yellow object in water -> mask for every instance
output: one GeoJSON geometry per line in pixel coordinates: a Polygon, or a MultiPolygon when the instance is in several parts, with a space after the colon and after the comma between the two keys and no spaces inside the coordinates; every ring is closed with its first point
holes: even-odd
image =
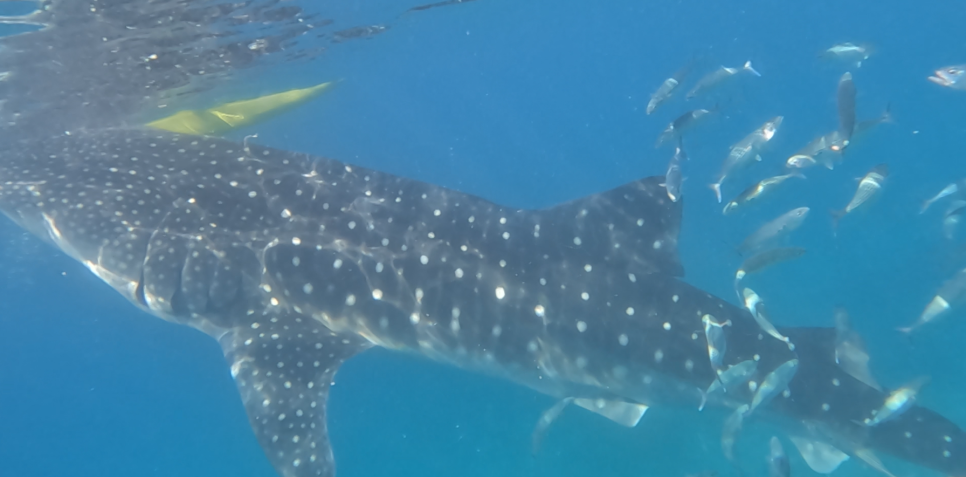
{"type": "Polygon", "coordinates": [[[150,122],[146,126],[177,133],[196,135],[220,135],[237,128],[247,126],[266,119],[287,109],[301,104],[313,98],[332,85],[330,81],[312,87],[292,90],[251,99],[228,103],[204,110],[185,110],[164,118],[150,122]]]}

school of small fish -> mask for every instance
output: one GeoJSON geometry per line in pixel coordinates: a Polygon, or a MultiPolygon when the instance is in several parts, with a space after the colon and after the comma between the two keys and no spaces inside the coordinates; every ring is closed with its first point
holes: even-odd
{"type": "MultiPolygon", "coordinates": [[[[784,172],[752,183],[724,204],[722,212],[726,217],[746,210],[773,194],[791,179],[806,179],[803,170],[820,164],[831,170],[845,159],[846,150],[869,131],[882,124],[892,122],[890,106],[886,105],[880,116],[858,121],[856,117],[857,89],[852,72],[845,72],[838,80],[835,97],[839,127],[814,139],[783,161],[784,172]]],[[[709,360],[719,376],[702,394],[701,410],[709,398],[743,385],[755,392],[752,402],[735,406],[723,423],[721,442],[723,455],[735,465],[734,446],[744,422],[759,408],[778,395],[787,392],[787,385],[797,371],[798,361],[793,359],[779,366],[760,383],[749,380],[757,370],[757,363],[749,360],[724,369],[720,359],[727,345],[721,330],[731,322],[717,322],[709,314],[703,317],[709,360]]],[[[747,278],[778,264],[804,257],[805,248],[784,245],[787,237],[804,223],[811,210],[803,205],[764,222],[735,248],[745,258],[734,276],[734,289],[740,301],[758,325],[763,339],[778,339],[794,350],[794,344],[772,324],[761,296],[743,283],[747,278]]],[[[724,202],[725,187],[740,181],[745,171],[764,161],[762,156],[782,125],[785,116],[775,116],[730,146],[717,175],[709,185],[718,203],[724,202]]],[[[683,197],[684,165],[684,136],[693,134],[694,126],[721,112],[718,103],[707,109],[693,109],[678,116],[659,135],[655,148],[676,140],[675,151],[667,170],[665,185],[669,197],[676,202],[683,197]]],[[[836,334],[835,361],[847,373],[875,389],[883,389],[868,370],[869,356],[862,338],[852,329],[849,315],[843,307],[836,307],[834,317],[836,334]]],[[[833,236],[840,221],[851,214],[868,210],[883,192],[889,175],[889,166],[884,163],[872,166],[857,182],[852,198],[842,197],[842,208],[830,211],[833,236]]],[[[897,331],[909,334],[966,303],[966,268],[947,280],[925,306],[918,319],[897,331]]],[[[942,236],[953,241],[966,210],[966,177],[947,185],[921,205],[920,214],[924,214],[935,204],[948,199],[942,217],[942,236]]],[[[762,76],[747,60],[742,67],[717,67],[697,81],[685,96],[686,101],[694,100],[739,81],[753,81],[762,76]]],[[[874,427],[894,419],[913,406],[928,377],[920,377],[888,394],[881,407],[862,421],[865,426],[874,427]]],[[[791,440],[812,469],[820,473],[830,472],[850,457],[836,449],[808,439],[791,436],[791,440]]],[[[869,46],[846,42],[829,47],[820,55],[858,69],[874,53],[869,46]]],[[[966,64],[938,68],[927,80],[950,90],[966,91],[966,68],[966,64]]],[[[660,106],[666,104],[694,66],[693,62],[662,84],[652,95],[646,111],[649,116],[660,106]]],[[[780,439],[772,436],[766,458],[770,477],[789,477],[790,465],[780,439]]],[[[857,448],[853,454],[874,469],[888,476],[892,475],[871,451],[857,448]]]]}

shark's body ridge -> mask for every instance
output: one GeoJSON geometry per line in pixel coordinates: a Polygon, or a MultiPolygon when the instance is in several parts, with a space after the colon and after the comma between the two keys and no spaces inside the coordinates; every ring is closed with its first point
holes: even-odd
{"type": "MultiPolygon", "coordinates": [[[[209,137],[189,136],[138,127],[142,109],[164,103],[180,91],[206,87],[195,77],[203,68],[219,78],[270,54],[306,30],[300,9],[269,0],[244,3],[97,0],[83,4],[51,0],[36,14],[18,19],[46,26],[35,32],[4,39],[0,57],[16,67],[0,87],[18,96],[3,106],[0,134],[5,146],[0,166],[0,211],[74,258],[141,309],[167,320],[192,326],[214,337],[221,344],[258,440],[278,472],[285,477],[332,476],[335,468],[325,426],[329,385],[342,362],[375,345],[505,377],[555,397],[623,403],[633,407],[700,404],[717,376],[711,365],[702,319],[708,314],[725,323],[725,367],[755,359],[754,383],[793,358],[801,362],[786,395],[777,396],[761,411],[847,441],[849,453],[874,448],[952,474],[966,473],[966,435],[955,424],[920,406],[874,428],[861,424],[886,396],[844,372],[835,362],[835,331],[830,328],[781,329],[797,347],[764,335],[747,312],[684,282],[676,248],[683,202],[669,200],[660,177],[639,179],[614,189],[542,210],[511,209],[467,194],[323,158],[209,137]],[[223,28],[274,23],[282,28],[263,43],[250,43],[259,31],[238,27],[238,36],[225,36],[223,28]],[[68,89],[55,87],[61,69],[80,72],[68,89]],[[99,30],[71,24],[87,20],[99,30]]],[[[713,398],[710,404],[732,408],[750,401],[755,390],[745,386],[713,398]]]]}

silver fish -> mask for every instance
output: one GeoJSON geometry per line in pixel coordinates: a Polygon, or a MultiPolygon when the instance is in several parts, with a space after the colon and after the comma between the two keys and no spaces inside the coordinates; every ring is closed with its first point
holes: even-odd
{"type": "Polygon", "coordinates": [[[739,207],[752,202],[758,199],[785,181],[791,178],[806,178],[800,171],[793,171],[787,174],[772,177],[764,179],[746,189],[734,199],[727,203],[723,210],[723,214],[727,215],[735,210],[739,207]]]}
{"type": "Polygon", "coordinates": [[[735,289],[738,289],[739,282],[749,274],[756,273],[775,264],[795,259],[805,254],[806,249],[798,247],[781,247],[763,251],[752,256],[745,260],[736,272],[735,277],[735,289]]]}
{"type": "Polygon", "coordinates": [[[856,45],[850,42],[837,44],[829,48],[823,52],[823,56],[839,59],[855,63],[856,67],[861,67],[862,63],[870,57],[871,53],[870,48],[864,46],[856,45]]]}
{"type": "Polygon", "coordinates": [[[838,132],[836,131],[815,138],[791,156],[786,161],[786,167],[793,169],[802,169],[814,166],[821,160],[824,165],[829,169],[834,169],[834,163],[823,155],[833,149],[829,149],[836,139],[838,132]]]}
{"type": "Polygon", "coordinates": [[[760,327],[764,331],[769,335],[788,344],[790,349],[794,350],[794,347],[788,338],[780,333],[768,319],[766,310],[763,302],[758,294],[749,288],[745,288],[742,293],[743,302],[746,308],[752,315],[760,327]]]}
{"type": "Polygon", "coordinates": [[[724,422],[721,441],[723,454],[730,461],[734,462],[734,446],[739,433],[742,427],[744,418],[749,412],[750,408],[748,404],[743,404],[734,410],[724,422]]]}
{"type": "Polygon", "coordinates": [[[672,121],[659,137],[655,147],[659,147],[666,142],[676,137],[680,137],[684,132],[701,122],[706,117],[715,111],[714,109],[710,110],[706,109],[697,109],[685,113],[672,121]]]}
{"type": "MultiPolygon", "coordinates": [[[[793,169],[804,169],[821,163],[828,169],[833,170],[836,162],[841,162],[845,139],[841,130],[835,130],[814,139],[786,160],[786,167],[793,169]]],[[[848,145],[854,144],[856,140],[880,124],[893,121],[889,105],[879,117],[860,121],[855,124],[853,131],[848,139],[848,145]]]]}
{"type": "Polygon", "coordinates": [[[688,159],[683,149],[683,146],[680,141],[672,158],[669,163],[664,182],[662,185],[665,189],[669,198],[675,203],[681,198],[683,181],[682,167],[682,163],[688,159]]]}
{"type": "Polygon", "coordinates": [[[787,456],[780,441],[777,437],[772,436],[769,442],[769,455],[768,459],[769,477],[790,477],[790,464],[787,456]]]}
{"type": "Polygon", "coordinates": [[[788,384],[797,372],[798,364],[798,359],[792,359],[776,367],[777,368],[767,375],[755,392],[748,414],[752,413],[756,409],[770,402],[773,398],[787,389],[788,384]]]}
{"type": "Polygon", "coordinates": [[[745,253],[757,250],[766,244],[777,240],[800,227],[807,217],[810,210],[808,207],[799,207],[785,213],[764,225],[747,237],[744,240],[738,247],[739,253],[745,253]]]}
{"type": "Polygon", "coordinates": [[[718,322],[712,315],[706,314],[702,317],[702,322],[704,326],[706,337],[709,357],[712,367],[720,380],[720,374],[724,371],[723,366],[723,358],[727,350],[727,344],[724,331],[724,327],[732,325],[730,319],[723,322],[718,322]]]}
{"type": "Polygon", "coordinates": [[[770,141],[775,135],[783,120],[783,116],[777,116],[768,121],[733,146],[723,164],[716,182],[710,185],[719,203],[722,201],[721,186],[725,179],[731,174],[755,161],[762,161],[759,152],[763,145],[770,141]]]}
{"type": "Polygon", "coordinates": [[[945,67],[935,70],[934,75],[929,77],[928,80],[941,86],[956,90],[966,90],[966,65],[955,65],[945,67]]]}
{"type": "Polygon", "coordinates": [[[966,200],[955,200],[950,205],[945,212],[943,219],[943,229],[945,238],[951,241],[954,237],[956,228],[961,221],[966,211],[966,200]]]}
{"type": "Polygon", "coordinates": [[[840,136],[838,144],[838,150],[842,150],[848,146],[855,128],[856,122],[855,110],[856,94],[856,90],[851,73],[847,72],[840,78],[837,91],[837,105],[839,120],[839,130],[840,136]]]}
{"type": "Polygon", "coordinates": [[[910,333],[921,326],[934,320],[949,310],[963,302],[966,297],[966,269],[963,269],[944,283],[923,311],[917,321],[908,327],[899,328],[899,332],[910,333]]]}
{"type": "Polygon", "coordinates": [[[812,155],[797,153],[788,158],[786,161],[786,167],[793,169],[805,169],[817,165],[818,163],[812,155]]]}
{"type": "Polygon", "coordinates": [[[844,209],[832,212],[833,218],[836,222],[846,215],[857,209],[879,193],[889,172],[887,164],[881,164],[876,166],[860,179],[857,189],[853,197],[844,209]]]}
{"type": "Polygon", "coordinates": [[[958,193],[961,189],[960,184],[962,181],[950,183],[937,193],[937,194],[923,202],[919,213],[921,214],[926,212],[931,205],[940,200],[951,195],[958,193]]]}
{"type": "Polygon", "coordinates": [[[699,411],[703,409],[708,399],[720,392],[729,392],[737,387],[746,383],[754,376],[757,371],[758,362],[753,360],[746,360],[730,367],[718,375],[718,379],[714,380],[708,388],[703,392],[701,405],[699,407],[699,411]]]}
{"type": "Polygon", "coordinates": [[[693,60],[678,71],[672,76],[664,80],[664,81],[651,96],[646,108],[646,114],[650,116],[658,107],[669,99],[688,75],[693,65],[693,60]]]}
{"type": "Polygon", "coordinates": [[[673,92],[676,90],[680,83],[677,79],[672,77],[665,80],[651,96],[646,108],[646,114],[649,115],[655,111],[657,107],[670,98],[673,92]]]}
{"type": "Polygon", "coordinates": [[[723,66],[703,77],[686,95],[686,99],[692,99],[697,96],[720,84],[725,80],[734,76],[739,73],[746,72],[759,77],[762,75],[753,68],[750,59],[740,68],[727,67],[723,66]]]}
{"type": "Polygon", "coordinates": [[[919,378],[889,394],[881,408],[874,413],[873,417],[863,420],[864,424],[870,427],[875,426],[896,418],[913,406],[917,394],[922,387],[929,381],[928,377],[919,378]]]}

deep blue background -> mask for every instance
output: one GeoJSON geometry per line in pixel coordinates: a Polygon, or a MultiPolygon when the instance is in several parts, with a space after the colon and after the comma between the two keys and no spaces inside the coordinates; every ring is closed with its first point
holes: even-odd
{"type": "MultiPolygon", "coordinates": [[[[680,253],[690,282],[733,301],[731,281],[740,259],[733,247],[764,221],[796,206],[810,205],[812,214],[790,242],[809,249],[805,259],[779,267],[747,282],[765,298],[775,321],[784,325],[831,325],[831,307],[843,303],[870,347],[874,375],[891,388],[922,374],[934,377],[920,401],[964,425],[963,317],[953,313],[907,340],[893,330],[913,321],[941,283],[966,263],[962,240],[950,243],[940,236],[943,205],[917,216],[920,202],[966,172],[962,160],[966,139],[966,93],[945,90],[924,80],[937,67],[966,62],[966,10],[957,2],[610,1],[605,8],[587,2],[482,0],[403,16],[400,2],[351,2],[329,14],[348,25],[390,21],[392,29],[371,39],[335,45],[316,63],[248,74],[248,83],[232,87],[251,96],[340,78],[339,86],[308,105],[236,136],[258,132],[259,143],[318,154],[458,189],[512,206],[541,207],[599,192],[646,175],[662,174],[672,151],[652,147],[659,132],[680,112],[720,102],[723,112],[686,138],[690,155],[680,253]],[[775,114],[786,120],[761,163],[724,188],[731,197],[751,182],[780,172],[784,159],[815,136],[836,128],[834,93],[837,78],[849,68],[858,86],[859,118],[875,117],[890,102],[896,119],[854,145],[841,168],[807,170],[808,180],[792,182],[759,205],[725,218],[707,187],[732,144],[775,114]],[[693,57],[699,59],[683,90],[718,65],[739,66],[750,58],[763,77],[743,77],[716,97],[684,102],[682,92],[649,117],[643,113],[650,92],[693,57]],[[882,161],[892,168],[884,196],[866,212],[846,217],[834,237],[828,210],[846,205],[859,176],[882,161]],[[819,52],[843,40],[873,44],[876,52],[861,68],[818,59],[819,52]]],[[[218,347],[209,337],[141,314],[75,263],[4,221],[0,230],[0,476],[274,476],[255,441],[218,347]]],[[[636,429],[624,429],[584,412],[568,410],[552,429],[538,458],[529,457],[530,430],[551,399],[511,384],[375,349],[349,361],[339,374],[330,401],[330,425],[340,476],[409,475],[607,476],[680,475],[712,469],[733,475],[720,454],[720,413],[653,408],[636,429]]],[[[769,429],[758,421],[748,426],[737,450],[748,470],[762,473],[769,429]]],[[[792,456],[796,476],[811,473],[797,456],[792,456]]],[[[848,472],[873,474],[861,464],[849,462],[848,472]]],[[[896,471],[905,466],[885,457],[896,471]]]]}

